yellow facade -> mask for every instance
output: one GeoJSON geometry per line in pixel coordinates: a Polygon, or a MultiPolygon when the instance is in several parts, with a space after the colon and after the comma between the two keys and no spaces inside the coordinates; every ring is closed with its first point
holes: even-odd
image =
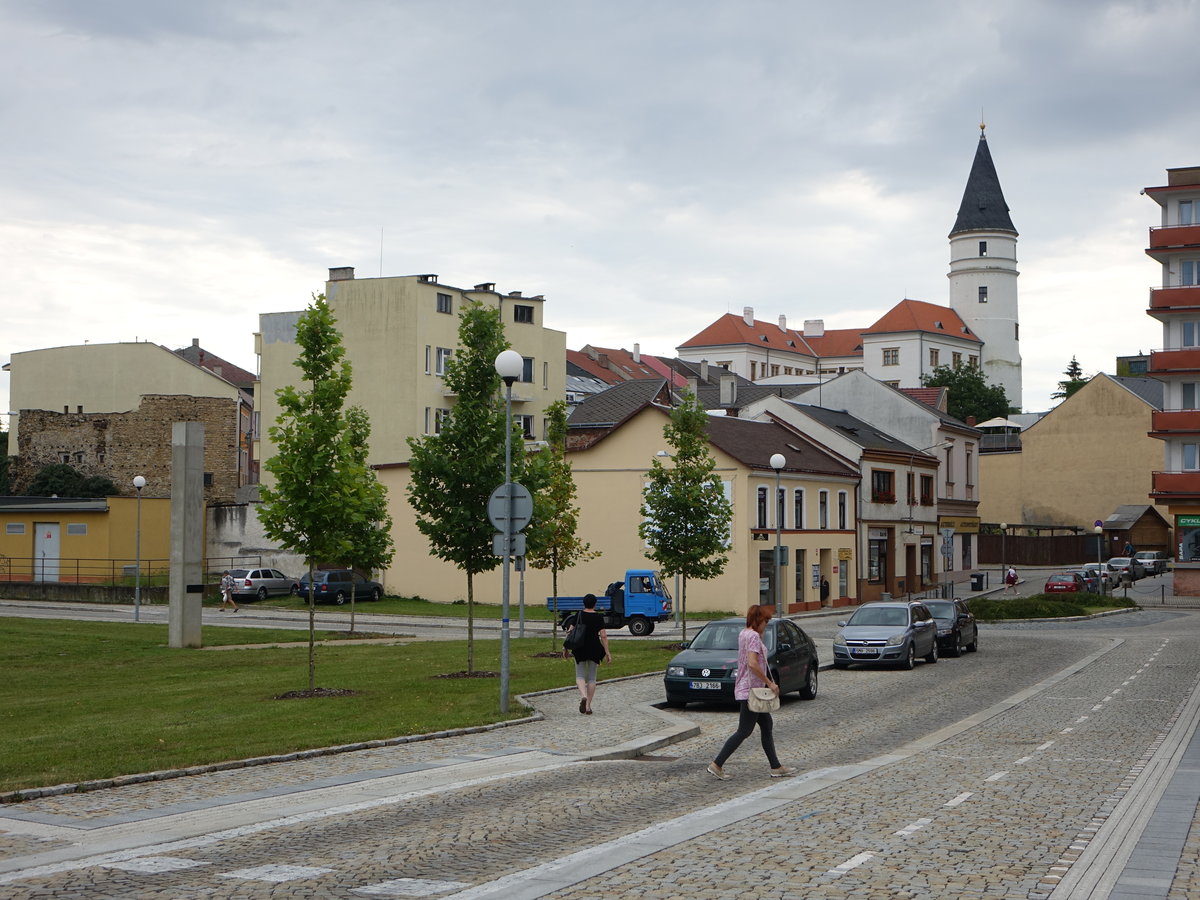
{"type": "MultiPolygon", "coordinates": [[[[631,568],[655,568],[638,533],[641,497],[654,454],[668,448],[662,433],[668,417],[658,408],[647,408],[590,448],[570,454],[580,511],[579,536],[602,555],[559,573],[559,595],[569,596],[600,592],[631,568]]],[[[717,477],[727,484],[733,508],[729,561],[723,574],[709,581],[688,581],[687,608],[694,611],[730,611],[742,614],[750,604],[775,601],[771,594],[762,602],[762,551],[772,551],[775,532],[756,529],[764,539],[755,540],[757,488],[774,489],[774,473],[753,470],[713,447],[717,477]]],[[[855,480],[783,474],[782,488],[805,487],[806,521],[816,523],[819,488],[847,491],[850,514],[849,530],[783,530],[782,544],[789,549],[789,564],[782,572],[786,605],[797,602],[797,560],[804,559],[798,598],[812,608],[820,604],[820,578],[828,580],[835,603],[839,598],[839,576],[845,571],[848,583],[845,602],[852,602],[856,589],[853,514],[856,505],[855,480]]],[[[466,599],[466,577],[460,570],[431,556],[427,539],[418,531],[407,498],[409,471],[405,465],[383,468],[378,475],[387,488],[397,554],[384,577],[388,593],[420,596],[440,603],[466,599]]],[[[524,573],[526,602],[542,606],[552,591],[549,571],[530,569],[524,573]]],[[[500,567],[475,578],[475,601],[499,603],[502,597],[500,567]]],[[[511,596],[514,608],[518,598],[520,575],[512,573],[511,596]]]]}
{"type": "Polygon", "coordinates": [[[1021,434],[1021,451],[980,454],[980,517],[984,522],[1023,525],[1074,526],[1091,530],[1095,521],[1104,519],[1120,505],[1147,504],[1151,486],[1151,473],[1163,467],[1162,442],[1148,436],[1153,408],[1148,402],[1102,373],[1021,434]]]}
{"type": "MultiPolygon", "coordinates": [[[[39,528],[44,536],[48,525],[56,526],[59,544],[57,577],[49,580],[69,582],[102,582],[121,577],[123,566],[134,564],[138,554],[137,498],[116,496],[94,501],[78,501],[74,504],[97,507],[92,509],[57,508],[49,503],[40,509],[26,501],[19,510],[0,507],[0,581],[28,581],[46,570],[46,562],[36,556],[39,528]]],[[[166,571],[170,554],[170,500],[165,498],[142,498],[141,505],[140,552],[143,573],[166,571]]]]}
{"type": "MultiPolygon", "coordinates": [[[[326,283],[326,295],[352,369],[353,386],[346,404],[362,405],[371,418],[370,464],[400,463],[410,458],[406,439],[433,432],[439,410],[451,409],[453,402],[438,371],[447,351],[457,352],[459,314],[465,302],[475,301],[500,309],[507,339],[519,354],[531,361],[531,380],[513,384],[513,414],[533,417],[532,437],[544,438],[544,408],[565,396],[565,333],[543,327],[543,298],[504,294],[485,289],[461,289],[438,283],[433,275],[359,279],[351,276],[326,283]]],[[[275,452],[267,431],[280,414],[275,390],[300,383],[300,372],[293,363],[300,353],[294,337],[300,312],[262,314],[256,344],[260,365],[260,381],[254,394],[259,421],[256,459],[268,460],[275,452]]]]}

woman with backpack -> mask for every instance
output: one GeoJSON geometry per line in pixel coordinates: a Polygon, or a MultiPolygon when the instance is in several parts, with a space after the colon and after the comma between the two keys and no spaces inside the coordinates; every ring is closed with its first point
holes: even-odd
{"type": "Polygon", "coordinates": [[[612,662],[603,615],[594,611],[598,600],[590,593],[583,598],[584,609],[576,615],[564,639],[565,655],[568,651],[575,657],[576,681],[580,693],[579,712],[586,715],[592,715],[592,702],[595,694],[599,662],[612,662]],[[580,632],[573,636],[577,628],[580,632]]]}

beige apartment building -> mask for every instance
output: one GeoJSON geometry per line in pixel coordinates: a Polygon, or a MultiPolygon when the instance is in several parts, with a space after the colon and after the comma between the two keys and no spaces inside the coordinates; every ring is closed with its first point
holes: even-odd
{"type": "MultiPolygon", "coordinates": [[[[530,442],[545,438],[545,407],[565,396],[565,332],[544,327],[542,295],[525,296],[519,291],[500,293],[492,282],[465,289],[440,283],[434,274],[357,279],[351,267],[331,268],[324,292],[337,321],[354,381],[347,403],[362,406],[371,417],[370,464],[404,463],[410,457],[406,439],[436,432],[455,401],[443,382],[446,363],[458,349],[459,314],[465,303],[479,302],[500,310],[507,339],[525,361],[525,371],[513,388],[513,414],[520,417],[530,442]]],[[[259,359],[259,381],[256,387],[256,458],[265,461],[275,454],[268,432],[280,412],[275,390],[300,381],[295,328],[302,311],[261,314],[255,346],[259,359]]],[[[407,520],[412,516],[405,510],[394,510],[407,520]]]]}

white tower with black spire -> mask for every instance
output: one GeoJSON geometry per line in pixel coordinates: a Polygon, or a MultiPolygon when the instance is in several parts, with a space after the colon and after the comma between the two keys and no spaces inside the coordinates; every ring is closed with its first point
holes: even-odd
{"type": "Polygon", "coordinates": [[[1016,250],[1018,233],[1013,226],[981,123],[981,135],[955,224],[950,234],[949,304],[983,343],[981,364],[988,383],[1002,385],[1012,408],[1022,409],[1022,376],[1019,344],[1018,277],[1016,250]]]}

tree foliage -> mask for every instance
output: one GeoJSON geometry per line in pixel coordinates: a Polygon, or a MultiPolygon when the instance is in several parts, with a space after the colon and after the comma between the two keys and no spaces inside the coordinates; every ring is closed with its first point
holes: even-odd
{"type": "Polygon", "coordinates": [[[566,460],[567,415],[566,403],[558,399],[547,408],[547,446],[529,462],[545,487],[535,495],[535,509],[532,523],[526,530],[529,546],[526,559],[533,568],[550,570],[552,581],[552,597],[558,597],[558,573],[581,562],[596,558],[601,555],[578,537],[579,508],[576,504],[576,488],[570,463],[566,460]]]}
{"type": "Polygon", "coordinates": [[[686,612],[686,593],[688,578],[707,580],[722,573],[728,561],[729,530],[733,512],[720,480],[714,473],[715,465],[707,441],[707,413],[690,391],[672,412],[670,421],[664,428],[664,437],[674,451],[669,469],[657,456],[653,461],[643,496],[639,534],[649,546],[648,556],[661,567],[664,575],[682,575],[680,606],[684,641],[687,633],[686,612]]]}
{"type": "MultiPolygon", "coordinates": [[[[495,358],[508,347],[498,309],[468,301],[461,309],[458,337],[459,347],[448,362],[443,382],[456,401],[436,433],[407,439],[411,451],[408,499],[415,512],[417,529],[428,539],[432,554],[455,565],[467,574],[467,672],[474,672],[474,576],[499,566],[502,559],[491,552],[494,529],[487,516],[488,496],[504,482],[505,410],[500,378],[495,369],[495,358]]],[[[512,478],[536,493],[536,485],[529,482],[520,428],[513,428],[512,478]]]]}
{"type": "Polygon", "coordinates": [[[978,423],[997,417],[1004,418],[1011,412],[1020,412],[1011,407],[1003,386],[990,384],[979,367],[960,364],[956,366],[937,366],[930,375],[922,376],[923,385],[931,387],[945,387],[949,389],[947,410],[950,415],[964,422],[973,415],[978,423]]]}
{"type": "Polygon", "coordinates": [[[5,496],[11,494],[10,473],[10,461],[8,453],[9,436],[9,432],[5,431],[0,431],[0,496],[5,496]]]}
{"type": "Polygon", "coordinates": [[[85,476],[67,463],[54,463],[43,467],[35,475],[26,491],[27,496],[95,498],[119,495],[121,492],[110,478],[103,476],[85,476]]]}
{"type": "Polygon", "coordinates": [[[275,391],[282,410],[269,432],[277,451],[263,466],[274,478],[274,485],[260,485],[262,503],[258,514],[268,537],[305,559],[309,572],[309,691],[315,689],[315,599],[312,574],[317,564],[351,559],[355,534],[353,524],[360,511],[356,504],[361,495],[362,466],[356,463],[343,406],[351,385],[351,371],[334,317],[323,294],[313,296],[313,301],[297,321],[296,340],[301,352],[294,364],[301,370],[305,387],[286,386],[275,391]]]}
{"type": "MultiPolygon", "coordinates": [[[[394,556],[394,546],[391,534],[392,520],[387,508],[387,490],[379,481],[375,472],[366,462],[369,448],[370,424],[369,416],[361,406],[352,406],[346,411],[347,443],[355,473],[352,482],[354,495],[350,502],[348,512],[350,519],[348,523],[350,543],[349,554],[342,560],[351,568],[372,571],[386,567],[394,556]]],[[[350,632],[355,631],[355,582],[351,581],[351,609],[350,632]]]]}
{"type": "Polygon", "coordinates": [[[1072,356],[1070,363],[1064,372],[1066,379],[1058,383],[1059,390],[1051,394],[1052,399],[1064,400],[1070,397],[1089,382],[1090,378],[1085,378],[1076,357],[1072,356]]]}

